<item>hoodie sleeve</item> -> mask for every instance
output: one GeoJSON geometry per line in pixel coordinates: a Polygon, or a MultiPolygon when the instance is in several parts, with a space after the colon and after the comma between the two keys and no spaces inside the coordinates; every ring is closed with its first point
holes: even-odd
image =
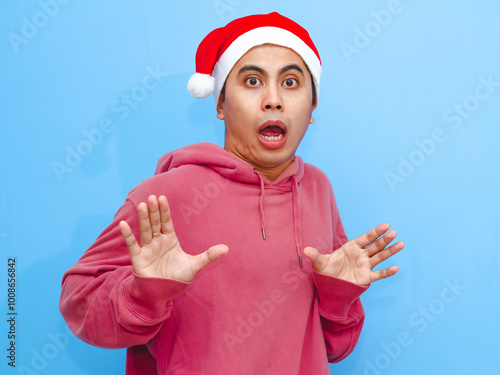
{"type": "Polygon", "coordinates": [[[87,343],[104,348],[122,348],[146,343],[157,334],[165,320],[169,318],[172,308],[172,301],[190,284],[173,280],[141,277],[133,273],[128,248],[121,234],[118,224],[121,220],[126,220],[132,228],[135,236],[139,238],[136,204],[128,199],[120,209],[111,224],[106,228],[78,262],[63,275],[60,310],[68,326],[75,335],[87,343]]]}
{"type": "Polygon", "coordinates": [[[338,362],[347,357],[354,349],[357,343],[362,327],[364,319],[364,312],[359,297],[368,287],[361,286],[356,284],[333,277],[327,276],[313,271],[313,279],[318,291],[319,299],[319,309],[329,362],[338,362]]]}
{"type": "MultiPolygon", "coordinates": [[[[362,328],[364,320],[364,312],[359,296],[368,289],[368,286],[362,286],[340,279],[318,273],[313,271],[313,279],[319,295],[319,310],[327,351],[328,358],[329,362],[338,362],[345,358],[353,351],[357,344],[362,328]]],[[[333,217],[333,251],[339,248],[348,241],[339,213],[334,197],[333,190],[331,190],[331,210],[333,217]]]]}

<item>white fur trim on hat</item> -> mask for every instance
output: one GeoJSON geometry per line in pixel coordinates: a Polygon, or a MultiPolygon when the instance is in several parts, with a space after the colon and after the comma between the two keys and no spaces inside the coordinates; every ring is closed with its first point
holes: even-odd
{"type": "Polygon", "coordinates": [[[261,27],[251,30],[240,36],[229,46],[219,59],[214,68],[212,75],[215,79],[214,96],[215,102],[217,106],[220,93],[228,75],[234,66],[242,56],[252,48],[259,45],[268,44],[274,44],[289,48],[293,50],[300,55],[311,72],[313,79],[318,99],[319,97],[319,87],[321,71],[321,63],[314,51],[301,39],[290,31],[276,27],[269,27],[261,27]]]}
{"type": "Polygon", "coordinates": [[[188,90],[191,94],[193,96],[197,98],[205,98],[209,96],[214,90],[215,84],[215,78],[207,74],[198,73],[194,73],[190,78],[187,85],[188,90]]]}

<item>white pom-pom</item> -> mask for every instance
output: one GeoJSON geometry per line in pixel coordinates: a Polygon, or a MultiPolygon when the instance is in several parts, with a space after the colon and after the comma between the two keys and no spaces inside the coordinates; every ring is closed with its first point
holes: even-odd
{"type": "Polygon", "coordinates": [[[191,76],[188,82],[187,87],[191,95],[197,98],[205,98],[212,94],[214,90],[215,84],[215,78],[207,74],[196,73],[191,76]]]}

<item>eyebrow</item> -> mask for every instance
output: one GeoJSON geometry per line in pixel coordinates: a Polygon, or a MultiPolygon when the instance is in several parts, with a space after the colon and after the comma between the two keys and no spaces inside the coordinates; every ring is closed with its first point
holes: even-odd
{"type": "Polygon", "coordinates": [[[248,71],[255,71],[263,75],[267,74],[266,73],[263,69],[255,65],[245,65],[238,71],[238,75],[248,71]]]}
{"type": "MultiPolygon", "coordinates": [[[[267,75],[267,74],[263,69],[256,65],[245,65],[238,71],[238,75],[248,71],[255,71],[263,75],[267,75]]],[[[296,70],[302,74],[304,77],[304,73],[302,69],[299,65],[295,64],[289,64],[281,69],[279,73],[279,75],[281,75],[291,70],[296,70]]]]}
{"type": "Polygon", "coordinates": [[[291,70],[296,70],[302,74],[304,77],[304,73],[301,67],[296,64],[290,64],[286,66],[280,71],[280,75],[285,73],[291,70]]]}

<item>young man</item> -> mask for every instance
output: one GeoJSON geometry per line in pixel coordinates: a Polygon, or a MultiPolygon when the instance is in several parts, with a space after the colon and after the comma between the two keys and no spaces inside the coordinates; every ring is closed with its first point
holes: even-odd
{"type": "Polygon", "coordinates": [[[200,98],[214,93],[218,119],[224,120],[226,129],[224,149],[212,144],[195,144],[167,154],[160,159],[156,174],[131,191],[112,222],[78,262],[64,276],[60,307],[69,326],[76,335],[90,344],[110,348],[128,347],[127,374],[329,374],[328,361],[339,361],[349,355],[357,343],[364,317],[359,297],[372,282],[396,274],[397,266],[373,272],[373,267],[402,249],[402,241],[390,246],[396,235],[385,223],[348,242],[341,223],[331,186],[324,174],[294,154],[309,125],[313,123],[312,113],[317,105],[321,67],[319,55],[307,32],[294,22],[276,13],[242,18],[210,33],[200,45],[197,55],[197,72],[187,85],[192,94],[200,98]]]}

